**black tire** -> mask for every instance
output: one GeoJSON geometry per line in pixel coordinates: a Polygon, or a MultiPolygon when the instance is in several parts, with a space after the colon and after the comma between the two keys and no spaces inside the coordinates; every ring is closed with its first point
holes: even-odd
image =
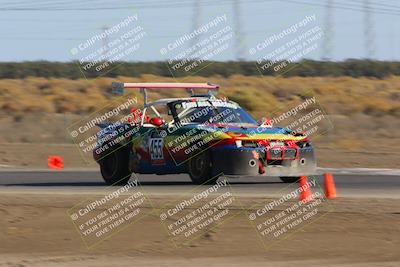
{"type": "Polygon", "coordinates": [[[188,173],[191,179],[194,184],[213,184],[218,180],[218,176],[214,177],[212,175],[212,161],[211,156],[209,151],[205,151],[195,156],[190,159],[188,163],[188,173]]]}
{"type": "Polygon", "coordinates": [[[101,173],[104,180],[108,185],[125,185],[129,181],[131,172],[129,170],[129,152],[126,148],[121,148],[111,153],[99,161],[101,173]]]}
{"type": "Polygon", "coordinates": [[[294,183],[299,181],[300,177],[280,177],[281,180],[285,183],[294,183]]]}

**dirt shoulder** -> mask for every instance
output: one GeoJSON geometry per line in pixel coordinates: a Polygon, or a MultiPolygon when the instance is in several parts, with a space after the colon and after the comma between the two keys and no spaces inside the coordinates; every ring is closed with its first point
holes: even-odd
{"type": "MultiPolygon", "coordinates": [[[[298,231],[290,237],[266,249],[260,243],[256,232],[246,216],[239,214],[229,221],[194,240],[188,245],[177,248],[173,246],[156,212],[146,217],[90,249],[85,246],[67,213],[70,208],[85,198],[81,195],[65,195],[1,194],[0,199],[1,227],[0,239],[7,242],[0,242],[0,266],[70,266],[108,266],[112,264],[118,266],[188,266],[241,266],[245,264],[255,266],[292,266],[294,263],[313,266],[329,264],[333,266],[361,266],[368,263],[368,266],[398,266],[400,259],[398,252],[400,246],[399,225],[400,204],[390,199],[365,199],[361,200],[340,198],[329,203],[335,208],[321,218],[298,231]]],[[[159,208],[172,198],[160,197],[153,199],[155,209],[159,208]]],[[[248,208],[257,199],[241,199],[241,203],[248,208]]],[[[144,206],[150,213],[153,208],[144,206]]]]}

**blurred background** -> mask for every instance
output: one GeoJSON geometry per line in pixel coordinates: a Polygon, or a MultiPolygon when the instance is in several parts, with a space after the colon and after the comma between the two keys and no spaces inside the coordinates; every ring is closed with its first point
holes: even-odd
{"type": "MultiPolygon", "coordinates": [[[[112,81],[135,82],[210,82],[222,85],[221,94],[239,103],[257,119],[284,112],[302,102],[305,96],[315,96],[332,126],[328,131],[320,132],[312,137],[316,146],[318,162],[321,167],[367,167],[388,168],[397,167],[400,153],[396,148],[399,142],[400,118],[400,4],[394,0],[284,0],[224,0],[220,1],[202,0],[132,0],[88,0],[84,1],[46,0],[0,0],[0,30],[2,47],[0,57],[0,166],[5,168],[24,167],[46,168],[48,155],[62,155],[65,159],[65,167],[95,167],[84,162],[66,130],[69,126],[108,104],[114,99],[110,87],[112,81]]],[[[151,99],[181,95],[174,91],[152,92],[151,99]]]]}

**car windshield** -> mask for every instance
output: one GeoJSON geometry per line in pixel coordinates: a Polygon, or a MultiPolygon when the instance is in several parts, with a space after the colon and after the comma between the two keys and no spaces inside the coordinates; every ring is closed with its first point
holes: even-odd
{"type": "Polygon", "coordinates": [[[184,103],[180,104],[175,107],[178,113],[178,117],[181,123],[206,123],[237,124],[256,124],[257,122],[244,110],[235,104],[224,102],[217,102],[217,103],[209,101],[209,105],[202,106],[186,105],[184,103]]]}

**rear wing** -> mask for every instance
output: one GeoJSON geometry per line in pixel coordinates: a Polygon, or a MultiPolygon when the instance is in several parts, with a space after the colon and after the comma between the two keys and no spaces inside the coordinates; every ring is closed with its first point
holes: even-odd
{"type": "Polygon", "coordinates": [[[219,89],[219,85],[212,84],[208,83],[126,83],[112,82],[112,92],[115,94],[121,95],[124,93],[124,89],[140,89],[144,97],[144,104],[147,105],[147,89],[184,89],[189,92],[191,96],[194,96],[194,89],[207,89],[210,96],[213,91],[215,95],[219,89]]]}

